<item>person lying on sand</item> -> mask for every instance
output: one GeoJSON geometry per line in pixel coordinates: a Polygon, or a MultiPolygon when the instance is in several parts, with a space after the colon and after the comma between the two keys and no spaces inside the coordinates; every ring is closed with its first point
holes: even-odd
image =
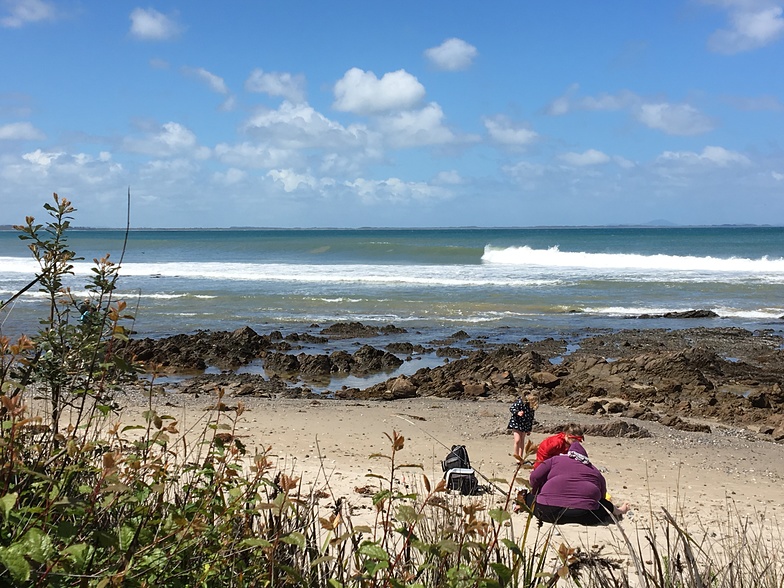
{"type": "Polygon", "coordinates": [[[590,461],[586,451],[578,440],[571,444],[567,453],[549,458],[533,471],[530,476],[531,492],[525,496],[525,504],[539,521],[561,524],[575,523],[587,526],[606,525],[621,519],[631,508],[627,502],[616,508],[606,497],[606,482],[604,476],[590,461]]]}

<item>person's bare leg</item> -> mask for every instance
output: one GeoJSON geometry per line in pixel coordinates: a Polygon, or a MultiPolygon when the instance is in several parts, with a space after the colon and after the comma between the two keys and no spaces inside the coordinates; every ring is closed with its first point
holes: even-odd
{"type": "Polygon", "coordinates": [[[521,431],[513,430],[514,438],[514,455],[517,455],[521,457],[524,455],[525,441],[527,433],[521,431]]]}

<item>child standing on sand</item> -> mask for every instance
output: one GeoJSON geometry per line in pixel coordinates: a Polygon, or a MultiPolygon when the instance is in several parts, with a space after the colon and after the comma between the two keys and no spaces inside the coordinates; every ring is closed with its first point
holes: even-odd
{"type": "Polygon", "coordinates": [[[513,452],[515,456],[523,457],[524,453],[526,436],[531,432],[534,420],[536,404],[532,397],[526,397],[520,396],[510,407],[511,416],[507,428],[513,432],[514,438],[513,452]]]}

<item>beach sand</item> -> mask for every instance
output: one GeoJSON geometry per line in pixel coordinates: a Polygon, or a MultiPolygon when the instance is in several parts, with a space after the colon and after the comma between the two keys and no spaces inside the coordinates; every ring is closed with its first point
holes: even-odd
{"type": "MultiPolygon", "coordinates": [[[[370,494],[362,488],[378,488],[380,481],[367,474],[389,475],[389,461],[371,454],[390,454],[391,444],[385,433],[396,431],[405,437],[405,445],[397,456],[398,463],[421,464],[422,469],[401,469],[397,478],[400,489],[422,490],[422,473],[435,483],[443,477],[441,463],[453,443],[467,446],[472,466],[480,473],[479,484],[492,485],[492,493],[461,499],[487,501],[487,507],[504,507],[509,489],[522,485],[512,480],[517,468],[512,453],[512,437],[507,432],[508,404],[490,399],[460,401],[435,398],[418,398],[393,402],[242,398],[224,397],[223,402],[231,408],[241,402],[246,409],[237,422],[235,432],[252,454],[255,448],[269,447],[279,469],[301,476],[304,488],[325,491],[320,504],[329,508],[338,497],[343,497],[358,525],[372,523],[374,515],[370,494]]],[[[635,542],[659,527],[664,508],[696,537],[717,537],[745,520],[754,532],[779,538],[778,523],[784,521],[784,446],[762,439],[749,431],[711,423],[713,433],[679,432],[650,421],[633,421],[652,435],[645,438],[621,438],[587,437],[584,444],[593,463],[604,473],[614,503],[630,502],[633,511],[620,526],[635,542]]],[[[178,422],[180,431],[202,432],[217,400],[213,397],[168,393],[152,398],[159,413],[173,416],[178,422]]],[[[586,550],[624,550],[620,529],[615,526],[586,528],[575,525],[559,525],[555,531],[565,545],[586,550]]],[[[541,405],[537,410],[532,442],[537,443],[548,435],[535,430],[572,421],[586,425],[610,421],[613,417],[578,415],[564,408],[541,405]]],[[[127,402],[121,418],[122,422],[139,422],[143,408],[138,402],[127,402]]],[[[512,524],[522,526],[524,514],[513,514],[512,524]]],[[[232,411],[220,415],[227,420],[232,411]]]]}

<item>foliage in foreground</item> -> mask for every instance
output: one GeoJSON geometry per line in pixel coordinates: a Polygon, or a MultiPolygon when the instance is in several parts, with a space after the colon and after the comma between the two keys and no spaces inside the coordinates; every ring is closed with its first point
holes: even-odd
{"type": "Polygon", "coordinates": [[[784,587],[780,542],[768,543],[741,519],[730,519],[720,537],[698,540],[667,513],[632,539],[617,527],[627,546],[626,561],[555,542],[552,527],[539,528],[529,515],[511,515],[513,480],[500,509],[490,497],[461,497],[447,492],[442,481],[434,485],[424,474],[412,491],[399,485],[400,473],[420,466],[399,462],[406,440],[393,430],[388,452],[370,457],[385,460],[384,474],[371,474],[375,520],[367,526],[354,525],[350,503],[329,493],[329,475],[307,484],[291,472],[276,469],[271,448],[249,451],[234,433],[244,408],[240,404],[231,412],[216,411],[200,432],[181,434],[174,417],[154,411],[151,397],[141,426],[116,423],[115,386],[133,375],[133,367],[117,353],[115,343],[126,337],[124,305],[111,300],[120,267],[98,259],[89,282],[89,312],[65,284],[76,255],[68,249],[66,237],[73,207],[55,196],[55,205],[46,205],[51,221],[39,226],[32,217],[20,229],[41,269],[34,281],[47,296],[49,310],[37,335],[12,342],[0,337],[0,586],[183,586],[425,587],[529,587],[554,585],[684,587],[784,587]],[[43,415],[30,409],[34,392],[47,399],[43,415]]]}

